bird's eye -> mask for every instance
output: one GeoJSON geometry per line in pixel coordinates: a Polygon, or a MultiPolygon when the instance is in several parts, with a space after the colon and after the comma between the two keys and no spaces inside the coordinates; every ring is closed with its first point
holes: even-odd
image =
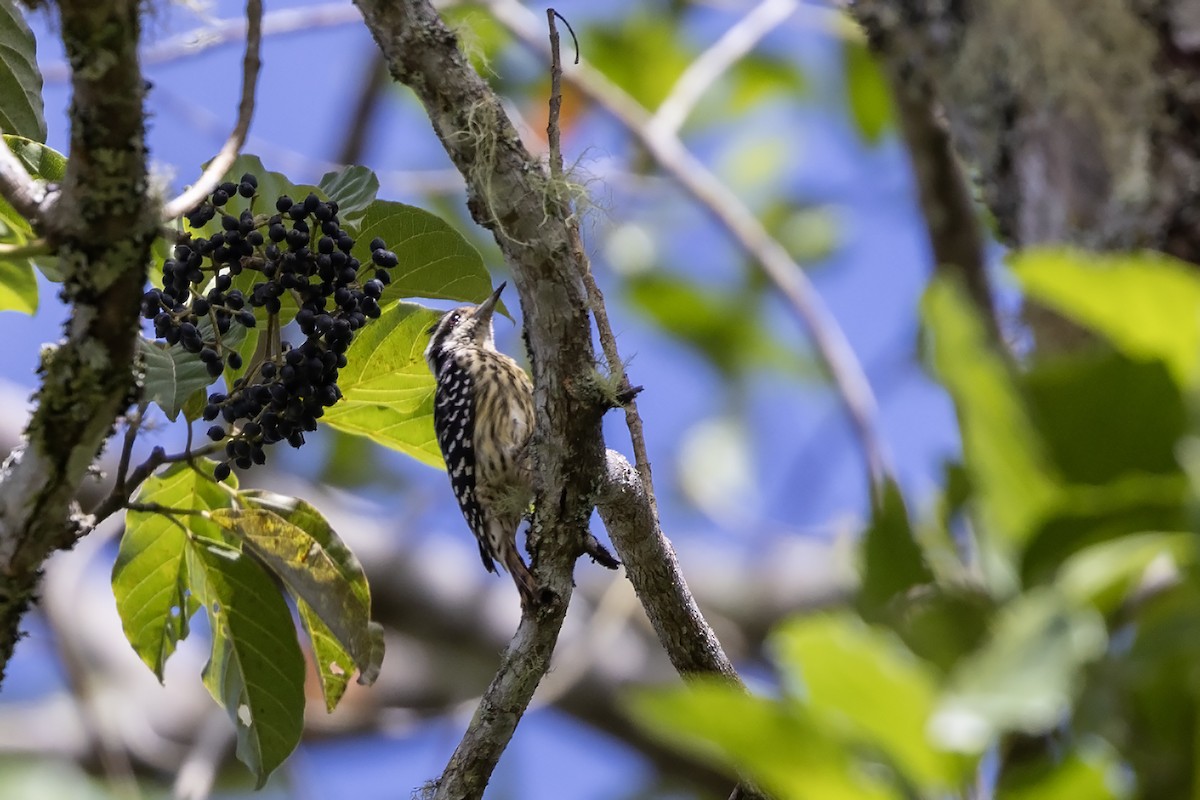
{"type": "Polygon", "coordinates": [[[461,318],[461,314],[458,312],[453,312],[451,316],[451,325],[457,325],[461,318]]]}

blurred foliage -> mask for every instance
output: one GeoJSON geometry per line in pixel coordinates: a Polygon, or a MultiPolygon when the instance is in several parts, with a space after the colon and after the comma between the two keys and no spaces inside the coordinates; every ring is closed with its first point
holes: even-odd
{"type": "Polygon", "coordinates": [[[949,472],[941,511],[914,523],[897,486],[884,486],[861,544],[861,585],[846,608],[786,620],[771,638],[779,682],[775,696],[751,695],[727,684],[705,683],[667,691],[647,689],[631,697],[630,712],[641,724],[681,750],[708,755],[785,799],[974,797],[975,787],[1004,800],[1194,796],[1199,731],[1200,579],[1195,509],[1199,506],[1196,367],[1200,362],[1200,275],[1158,254],[1095,257],[1081,252],[1032,251],[1012,256],[1013,271],[1029,299],[1049,306],[1096,333],[1095,345],[1078,354],[1020,363],[998,354],[960,288],[939,278],[926,291],[924,318],[931,365],[955,401],[964,445],[962,464],[949,472]],[[951,531],[957,508],[966,513],[967,528],[951,531]]]}

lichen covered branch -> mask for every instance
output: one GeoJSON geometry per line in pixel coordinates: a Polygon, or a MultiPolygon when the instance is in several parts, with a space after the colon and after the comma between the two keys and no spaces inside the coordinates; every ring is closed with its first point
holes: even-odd
{"type": "Polygon", "coordinates": [[[0,667],[6,665],[17,640],[20,621],[32,598],[44,560],[57,549],[71,546],[85,529],[72,510],[72,501],[118,417],[129,403],[134,387],[132,370],[139,305],[151,246],[159,221],[148,197],[143,102],[145,83],[137,58],[141,5],[137,0],[65,0],[59,3],[62,37],[72,70],[71,141],[67,170],[59,199],[42,215],[42,233],[56,244],[64,276],[64,296],[72,309],[63,342],[42,356],[42,381],[22,444],[0,468],[0,667]]]}

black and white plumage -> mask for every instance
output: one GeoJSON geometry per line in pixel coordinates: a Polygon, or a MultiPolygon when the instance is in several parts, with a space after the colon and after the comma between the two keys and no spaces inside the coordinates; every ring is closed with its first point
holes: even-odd
{"type": "Polygon", "coordinates": [[[501,286],[479,306],[463,306],[446,312],[430,330],[431,337],[424,356],[435,377],[434,426],[454,492],[467,523],[478,540],[481,557],[486,568],[495,573],[496,560],[512,574],[525,606],[536,602],[538,586],[516,547],[516,532],[532,497],[532,474],[528,444],[534,428],[533,383],[515,361],[495,348],[492,321],[493,310],[505,284],[501,286]]]}

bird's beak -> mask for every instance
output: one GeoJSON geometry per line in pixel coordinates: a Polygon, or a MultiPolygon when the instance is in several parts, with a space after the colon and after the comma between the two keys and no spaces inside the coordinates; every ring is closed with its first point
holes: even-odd
{"type": "Polygon", "coordinates": [[[506,282],[502,282],[486,300],[478,306],[475,312],[476,319],[482,320],[486,320],[490,318],[502,292],[506,286],[506,282]]]}

